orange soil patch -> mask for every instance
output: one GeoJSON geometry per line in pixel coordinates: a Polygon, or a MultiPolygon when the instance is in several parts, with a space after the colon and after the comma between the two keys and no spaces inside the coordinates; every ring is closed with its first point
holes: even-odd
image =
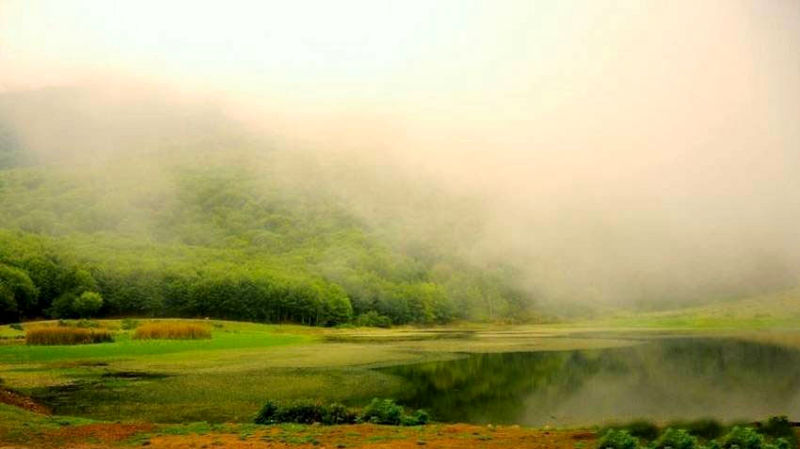
{"type": "Polygon", "coordinates": [[[151,424],[94,423],[84,425],[68,426],[31,433],[25,447],[71,449],[105,448],[126,445],[126,440],[138,434],[152,432],[155,426],[151,424]]]}
{"type": "Polygon", "coordinates": [[[61,428],[51,434],[53,437],[79,441],[92,440],[98,440],[104,442],[114,442],[127,439],[138,433],[153,431],[154,426],[151,424],[130,424],[108,423],[97,423],[78,426],[66,427],[61,428]]]}
{"type": "Polygon", "coordinates": [[[150,440],[148,447],[157,449],[206,448],[220,447],[238,449],[271,448],[275,449],[294,448],[318,448],[414,449],[427,448],[433,449],[516,448],[559,449],[576,449],[576,444],[580,442],[577,447],[591,446],[587,439],[594,440],[594,434],[583,431],[551,431],[526,429],[515,426],[499,427],[487,427],[471,425],[431,425],[420,428],[380,426],[367,424],[344,426],[313,426],[303,430],[285,431],[278,426],[248,435],[225,434],[156,436],[150,440]]]}
{"type": "Polygon", "coordinates": [[[43,405],[39,404],[29,397],[0,387],[0,403],[2,403],[18,407],[36,413],[49,415],[51,413],[49,409],[43,405]]]}

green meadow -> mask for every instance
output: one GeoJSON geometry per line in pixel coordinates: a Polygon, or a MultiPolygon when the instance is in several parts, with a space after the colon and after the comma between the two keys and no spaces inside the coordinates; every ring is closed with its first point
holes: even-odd
{"type": "MultiPolygon", "coordinates": [[[[114,343],[67,346],[30,346],[12,338],[23,333],[2,325],[2,334],[10,338],[0,348],[0,375],[6,386],[53,408],[56,413],[100,419],[146,419],[153,422],[228,421],[249,421],[265,401],[307,398],[361,405],[373,397],[394,397],[404,388],[401,380],[371,368],[414,362],[452,359],[465,352],[524,350],[563,350],[581,348],[622,346],[630,343],[620,339],[569,337],[562,331],[498,335],[482,331],[466,331],[457,329],[327,330],[287,325],[269,325],[214,321],[211,340],[132,340],[130,331],[117,329],[114,343]]],[[[118,321],[102,320],[103,326],[118,327],[118,321]]]]}
{"type": "Polygon", "coordinates": [[[203,421],[212,422],[249,422],[266,400],[313,399],[362,407],[371,397],[400,397],[408,386],[403,379],[376,368],[459,359],[468,354],[595,350],[630,347],[654,338],[685,336],[723,338],[765,342],[795,349],[800,341],[796,331],[754,330],[749,332],[726,329],[695,329],[660,327],[633,329],[622,326],[459,326],[447,328],[341,329],[324,329],[290,325],[270,325],[211,320],[212,338],[207,340],[133,340],[132,331],[122,329],[118,320],[100,320],[99,324],[115,330],[115,342],[68,346],[28,346],[18,339],[24,332],[0,325],[5,344],[0,345],[0,374],[5,386],[53,409],[56,414],[108,420],[142,420],[167,423],[203,421]]]}

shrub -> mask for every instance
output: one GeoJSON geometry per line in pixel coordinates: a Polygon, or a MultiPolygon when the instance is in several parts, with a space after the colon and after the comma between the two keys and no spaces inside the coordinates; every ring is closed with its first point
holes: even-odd
{"type": "Polygon", "coordinates": [[[278,406],[275,402],[267,401],[257,414],[254,422],[257,424],[262,424],[266,425],[271,424],[275,424],[278,422],[277,419],[278,406]]]}
{"type": "Polygon", "coordinates": [[[608,427],[608,429],[625,430],[632,436],[646,440],[651,441],[655,440],[659,436],[660,432],[659,427],[650,421],[642,420],[636,420],[623,425],[613,425],[608,427]]]}
{"type": "Polygon", "coordinates": [[[363,409],[360,420],[364,422],[369,422],[377,424],[400,425],[419,425],[427,423],[429,420],[428,414],[423,410],[417,410],[414,414],[410,415],[405,414],[403,407],[397,404],[391,399],[385,399],[373,398],[369,405],[363,409]]]}
{"type": "Polygon", "coordinates": [[[794,447],[797,447],[797,438],[791,423],[786,416],[776,416],[768,419],[766,423],[763,424],[760,430],[763,435],[775,438],[781,438],[785,440],[794,447]]]}
{"type": "Polygon", "coordinates": [[[325,405],[318,402],[308,401],[297,401],[283,405],[279,405],[269,400],[262,408],[257,415],[255,421],[258,424],[271,424],[291,422],[294,423],[311,424],[317,422],[330,425],[335,424],[351,424],[356,422],[357,416],[354,412],[348,409],[344,405],[337,403],[333,403],[329,405],[325,405]]]}
{"type": "Polygon", "coordinates": [[[697,438],[684,429],[667,428],[653,445],[653,449],[695,449],[698,443],[697,438]]]}
{"type": "Polygon", "coordinates": [[[429,416],[427,412],[421,409],[417,409],[412,415],[404,415],[402,419],[402,425],[407,426],[423,425],[429,423],[429,416]]]}
{"type": "Polygon", "coordinates": [[[789,449],[796,448],[798,445],[792,445],[788,439],[780,437],[774,440],[774,442],[765,444],[765,449],[789,449]]]}
{"type": "Polygon", "coordinates": [[[307,424],[320,423],[328,425],[343,424],[350,424],[358,422],[369,422],[378,424],[401,425],[421,425],[429,422],[429,416],[424,410],[418,410],[410,415],[405,414],[403,408],[390,399],[380,399],[376,398],[359,414],[343,405],[338,403],[324,404],[312,401],[296,401],[286,404],[280,404],[268,400],[255,417],[255,423],[260,424],[295,423],[307,424]]]}
{"type": "Polygon", "coordinates": [[[360,419],[365,422],[369,422],[378,424],[400,425],[404,412],[403,408],[390,399],[382,399],[374,398],[370,403],[363,411],[360,419]]]}
{"type": "Polygon", "coordinates": [[[109,342],[113,341],[110,331],[104,330],[71,327],[53,326],[51,327],[41,327],[30,329],[26,332],[26,343],[30,345],[64,345],[85,344],[109,342]]]}
{"type": "Polygon", "coordinates": [[[692,435],[707,440],[711,440],[722,435],[724,428],[718,421],[711,419],[702,419],[673,425],[673,427],[678,427],[687,430],[692,435]]]}
{"type": "Polygon", "coordinates": [[[322,405],[318,403],[309,401],[298,401],[290,405],[284,407],[280,407],[276,416],[279,422],[289,422],[305,424],[311,424],[317,422],[322,422],[322,418],[324,411],[322,405]]]}
{"type": "Polygon", "coordinates": [[[9,325],[10,328],[15,330],[22,331],[24,330],[23,326],[19,323],[14,323],[9,325]]]}
{"type": "Polygon", "coordinates": [[[763,436],[750,427],[743,427],[735,426],[723,439],[721,445],[723,449],[761,449],[764,445],[764,440],[763,436]]]}
{"type": "Polygon", "coordinates": [[[211,338],[211,332],[207,327],[199,324],[189,323],[161,322],[163,323],[146,323],[136,328],[133,337],[135,339],[207,339],[211,338]]]}
{"type": "Polygon", "coordinates": [[[597,449],[636,449],[638,445],[638,439],[625,430],[610,429],[601,437],[597,444],[597,449]]]}
{"type": "Polygon", "coordinates": [[[338,403],[333,403],[328,406],[324,410],[321,423],[330,425],[343,424],[348,424],[356,422],[357,418],[357,414],[346,407],[342,404],[338,403]]]}

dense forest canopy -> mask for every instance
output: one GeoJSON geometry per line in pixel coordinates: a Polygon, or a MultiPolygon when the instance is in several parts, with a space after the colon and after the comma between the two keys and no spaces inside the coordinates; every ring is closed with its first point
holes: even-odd
{"type": "MultiPolygon", "coordinates": [[[[114,149],[121,131],[103,123],[96,131],[103,136],[89,143],[87,152],[65,138],[60,146],[58,133],[87,128],[71,112],[61,111],[70,128],[52,131],[53,145],[64,149],[55,159],[25,149],[7,121],[0,129],[0,311],[4,322],[36,317],[121,316],[179,316],[330,325],[352,322],[373,325],[446,322],[454,319],[517,320],[532,318],[531,297],[513,285],[509,266],[477,267],[458,247],[459,238],[480,231],[478,220],[428,220],[413,216],[414,202],[442,202],[443,207],[468,207],[408,181],[403,196],[407,205],[400,215],[356,213],[348,204],[346,181],[306,153],[272,150],[267,142],[241,139],[241,135],[220,133],[216,127],[204,127],[207,118],[172,116],[182,127],[143,128],[142,137],[125,136],[124,143],[138,151],[114,149]],[[415,230],[436,228],[441,237],[435,245],[411,232],[401,232],[413,223],[415,230]],[[181,134],[191,127],[191,140],[181,134]],[[104,139],[113,148],[103,152],[104,139]],[[97,293],[103,301],[93,308],[97,293]]],[[[151,124],[152,117],[130,119],[137,126],[151,124]]]]}

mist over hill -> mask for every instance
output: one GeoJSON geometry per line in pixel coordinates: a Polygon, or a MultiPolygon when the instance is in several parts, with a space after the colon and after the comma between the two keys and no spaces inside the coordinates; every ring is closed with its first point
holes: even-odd
{"type": "Polygon", "coordinates": [[[67,303],[85,291],[98,291],[104,299],[101,314],[175,315],[332,324],[363,318],[399,324],[445,322],[453,319],[526,321],[598,313],[611,307],[660,309],[783,289],[797,284],[797,260],[790,248],[704,237],[707,247],[696,246],[697,236],[682,240],[687,229],[666,229],[655,214],[645,223],[636,215],[609,215],[601,210],[581,215],[509,208],[508,197],[456,187],[446,178],[389,152],[384,157],[340,148],[334,140],[327,149],[291,144],[230,117],[219,104],[185,97],[151,85],[132,92],[113,86],[65,87],[4,94],[0,99],[0,225],[3,229],[0,255],[7,270],[15,270],[5,297],[16,296],[17,307],[7,306],[6,319],[71,313],[52,306],[60,298],[67,303]]]}
{"type": "MultiPolygon", "coordinates": [[[[42,282],[23,277],[22,259],[7,247],[12,242],[38,242],[93,278],[104,297],[102,313],[211,314],[228,286],[207,295],[194,285],[219,277],[228,284],[258,283],[251,298],[264,314],[276,310],[265,298],[285,298],[291,290],[315,304],[299,315],[260,318],[334,323],[320,303],[351,318],[366,314],[382,322],[522,319],[608,313],[619,309],[658,310],[783,291],[800,285],[800,128],[795,117],[800,103],[800,55],[797,50],[800,8],[796,2],[501,2],[217,2],[43,3],[0,1],[0,224],[7,234],[5,299],[23,303],[42,282]],[[191,295],[205,298],[165,311],[159,303],[191,295]],[[167,278],[180,280],[174,293],[164,286],[167,278]],[[278,295],[263,293],[278,284],[288,286],[278,295]],[[155,306],[130,306],[145,297],[155,306]],[[120,275],[114,286],[102,276],[120,275]],[[127,299],[113,299],[125,288],[127,299]]],[[[78,297],[92,285],[84,288],[65,280],[58,291],[78,297]]]]}
{"type": "Polygon", "coordinates": [[[536,317],[531,295],[514,286],[511,266],[473,264],[464,238],[481,233],[480,217],[469,211],[470,203],[439,190],[432,183],[361,162],[295,149],[281,149],[220,114],[213,106],[180,103],[173,98],[134,96],[76,88],[65,88],[6,95],[0,100],[3,166],[0,175],[0,258],[9,273],[4,320],[47,315],[71,315],[57,306],[88,291],[98,291],[105,300],[100,314],[208,316],[263,321],[288,321],[332,325],[363,317],[369,324],[446,322],[455,319],[521,320],[536,317]]]}

